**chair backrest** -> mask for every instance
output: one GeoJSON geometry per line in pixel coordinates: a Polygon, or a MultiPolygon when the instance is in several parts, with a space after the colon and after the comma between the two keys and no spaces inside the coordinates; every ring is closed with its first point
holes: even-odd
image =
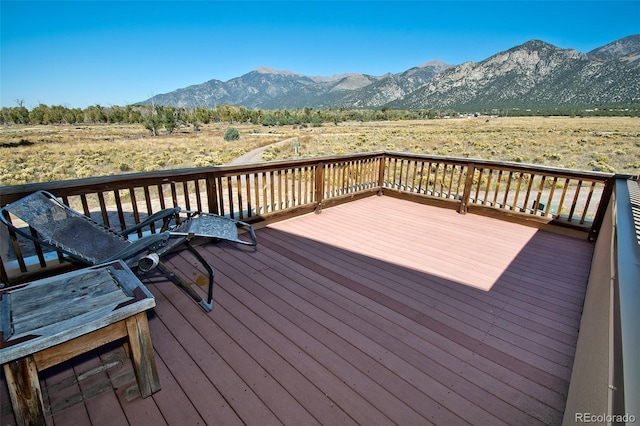
{"type": "Polygon", "coordinates": [[[131,243],[127,239],[119,235],[103,225],[80,213],[68,207],[51,194],[45,191],[38,191],[0,209],[1,219],[15,232],[25,237],[61,251],[76,259],[89,264],[97,264],[127,247],[131,243]],[[9,213],[27,224],[36,234],[13,225],[9,217],[9,213]]]}

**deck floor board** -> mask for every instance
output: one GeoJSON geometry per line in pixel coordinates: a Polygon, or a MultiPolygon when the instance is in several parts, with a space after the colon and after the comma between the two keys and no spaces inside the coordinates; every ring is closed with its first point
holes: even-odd
{"type": "MultiPolygon", "coordinates": [[[[365,424],[561,424],[566,399],[593,245],[584,241],[494,219],[390,198],[374,196],[273,224],[258,230],[258,250],[225,243],[201,245],[197,250],[217,268],[213,313],[204,313],[187,295],[160,276],[145,281],[158,303],[149,316],[162,390],[146,400],[132,395],[132,367],[119,347],[108,347],[95,357],[88,356],[43,373],[48,390],[119,358],[124,360],[83,382],[66,386],[63,393],[49,396],[52,405],[60,406],[81,394],[82,388],[93,389],[108,381],[111,388],[70,405],[48,418],[49,424],[254,424],[258,425],[365,424]]],[[[203,271],[189,252],[181,251],[166,259],[169,266],[194,282],[202,282],[203,271]]],[[[12,424],[11,408],[2,400],[2,423],[12,424]]],[[[4,377],[0,396],[7,396],[4,377]]],[[[206,287],[194,286],[204,296],[206,287]]]]}

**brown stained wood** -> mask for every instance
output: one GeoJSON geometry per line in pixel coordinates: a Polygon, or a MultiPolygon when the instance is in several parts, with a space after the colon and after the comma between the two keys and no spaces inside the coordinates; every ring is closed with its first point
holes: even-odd
{"type": "Polygon", "coordinates": [[[200,184],[200,180],[195,179],[197,180],[194,181],[194,185],[196,200],[196,205],[197,211],[203,212],[202,193],[200,184]]]}
{"type": "Polygon", "coordinates": [[[179,206],[187,210],[191,210],[190,199],[189,193],[190,195],[188,183],[189,182],[185,181],[182,183],[183,195],[183,202],[179,206]]]}
{"type": "MultiPolygon", "coordinates": [[[[131,199],[131,206],[134,218],[134,223],[131,225],[136,224],[141,222],[140,217],[138,209],[137,201],[135,193],[135,187],[134,189],[133,187],[128,189],[129,195],[131,199]]],[[[142,237],[142,232],[140,229],[137,233],[138,237],[142,237]]]]}
{"type": "Polygon", "coordinates": [[[127,330],[123,322],[119,322],[98,330],[90,334],[84,335],[64,343],[52,347],[33,355],[39,370],[44,370],[86,352],[123,337],[127,336],[127,330]]]}
{"type": "MultiPolygon", "coordinates": [[[[240,175],[236,175],[235,178],[235,182],[236,192],[238,211],[238,215],[231,217],[239,217],[241,220],[244,219],[244,210],[242,192],[242,180],[240,175]]],[[[233,200],[233,198],[230,199],[233,200]]]]}
{"type": "Polygon", "coordinates": [[[7,363],[3,367],[7,383],[17,425],[46,425],[44,411],[44,407],[38,373],[33,357],[30,356],[7,363]]]}
{"type": "Polygon", "coordinates": [[[106,227],[110,227],[110,223],[108,218],[108,214],[104,197],[104,193],[102,192],[98,192],[98,198],[100,207],[100,211],[102,215],[102,222],[106,227]]]}
{"type": "Polygon", "coordinates": [[[169,185],[170,187],[171,197],[172,207],[176,207],[181,204],[180,203],[178,199],[177,192],[176,181],[172,180],[169,185]]]}
{"type": "Polygon", "coordinates": [[[568,216],[568,221],[571,222],[574,216],[575,211],[578,205],[579,193],[582,188],[583,180],[579,180],[574,193],[574,197],[571,206],[568,216]]]}
{"type": "Polygon", "coordinates": [[[125,221],[123,209],[119,191],[115,190],[113,192],[116,205],[116,209],[119,222],[121,228],[119,229],[123,230],[127,228],[126,221],[125,221]]]}
{"type": "Polygon", "coordinates": [[[277,210],[277,204],[275,188],[276,183],[274,173],[274,171],[270,171],[269,174],[269,179],[268,183],[269,189],[269,204],[268,211],[271,212],[277,210]]]}
{"type": "Polygon", "coordinates": [[[146,312],[141,312],[125,320],[128,339],[133,364],[141,395],[145,398],[160,390],[161,386],[159,381],[147,319],[146,312]]]}
{"type": "MultiPolygon", "coordinates": [[[[546,207],[544,213],[545,216],[549,215],[550,211],[551,205],[556,187],[558,179],[557,177],[554,177],[550,191],[546,203],[546,207]]],[[[558,214],[557,212],[556,215],[558,214]]]]}
{"type": "Polygon", "coordinates": [[[166,208],[166,204],[164,195],[163,186],[162,184],[157,184],[156,186],[159,202],[160,200],[160,208],[161,210],[166,208]]]}
{"type": "Polygon", "coordinates": [[[596,186],[596,182],[594,180],[591,185],[588,195],[583,207],[583,212],[581,216],[580,222],[582,225],[585,221],[586,216],[588,211],[588,208],[596,186]]]}
{"type": "MultiPolygon", "coordinates": [[[[298,216],[257,230],[259,244],[255,252],[224,243],[202,245],[198,249],[217,269],[213,312],[206,314],[174,284],[156,278],[146,284],[156,298],[156,306],[149,322],[162,389],[150,398],[127,400],[125,389],[109,390],[66,409],[70,412],[81,405],[94,425],[110,410],[114,419],[135,418],[163,419],[168,424],[357,424],[556,424],[561,423],[592,250],[590,243],[499,220],[382,196],[366,198],[323,210],[321,215],[298,216]],[[409,221],[397,219],[399,211],[413,218],[409,221]]],[[[168,259],[171,267],[194,281],[204,273],[188,252],[180,252],[168,259]]],[[[88,390],[102,385],[93,381],[88,390]]],[[[193,286],[203,296],[206,289],[193,286]]]]}
{"type": "Polygon", "coordinates": [[[450,177],[449,184],[447,191],[447,198],[454,198],[452,195],[451,190],[452,192],[454,178],[456,171],[456,165],[452,165],[451,169],[451,173],[450,177]]]}

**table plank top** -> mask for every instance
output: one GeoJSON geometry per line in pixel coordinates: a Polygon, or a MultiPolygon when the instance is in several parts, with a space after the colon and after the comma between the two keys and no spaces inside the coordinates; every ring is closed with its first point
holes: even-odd
{"type": "Polygon", "coordinates": [[[122,320],[155,306],[155,300],[153,296],[126,265],[121,260],[106,264],[95,266],[0,291],[0,365],[5,363],[29,355],[122,320]]]}

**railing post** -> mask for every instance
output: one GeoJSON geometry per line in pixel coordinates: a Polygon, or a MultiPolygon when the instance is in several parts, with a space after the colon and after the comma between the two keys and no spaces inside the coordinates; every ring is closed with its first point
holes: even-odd
{"type": "Polygon", "coordinates": [[[386,157],[387,159],[386,153],[385,155],[381,155],[379,158],[380,164],[379,163],[378,184],[377,182],[378,190],[378,195],[382,195],[383,191],[384,181],[385,172],[386,168],[386,157]]]}
{"type": "Polygon", "coordinates": [[[218,194],[216,181],[216,177],[215,173],[208,173],[206,177],[206,188],[207,196],[208,212],[211,213],[218,214],[218,194]]]}
{"type": "Polygon", "coordinates": [[[475,172],[475,168],[474,164],[470,163],[467,166],[467,175],[465,181],[462,199],[460,200],[460,204],[458,212],[461,214],[466,214],[468,210],[468,203],[470,199],[470,196],[473,184],[473,180],[475,172]]]}
{"type": "Polygon", "coordinates": [[[589,231],[588,239],[591,241],[595,241],[597,238],[605,216],[606,211],[608,207],[616,182],[616,176],[612,176],[606,180],[605,187],[601,196],[595,216],[591,227],[589,231]]]}
{"type": "Polygon", "coordinates": [[[319,162],[316,167],[315,178],[315,201],[316,205],[315,209],[315,213],[319,214],[322,210],[322,205],[324,194],[324,187],[325,189],[324,180],[324,162],[319,162]]]}

